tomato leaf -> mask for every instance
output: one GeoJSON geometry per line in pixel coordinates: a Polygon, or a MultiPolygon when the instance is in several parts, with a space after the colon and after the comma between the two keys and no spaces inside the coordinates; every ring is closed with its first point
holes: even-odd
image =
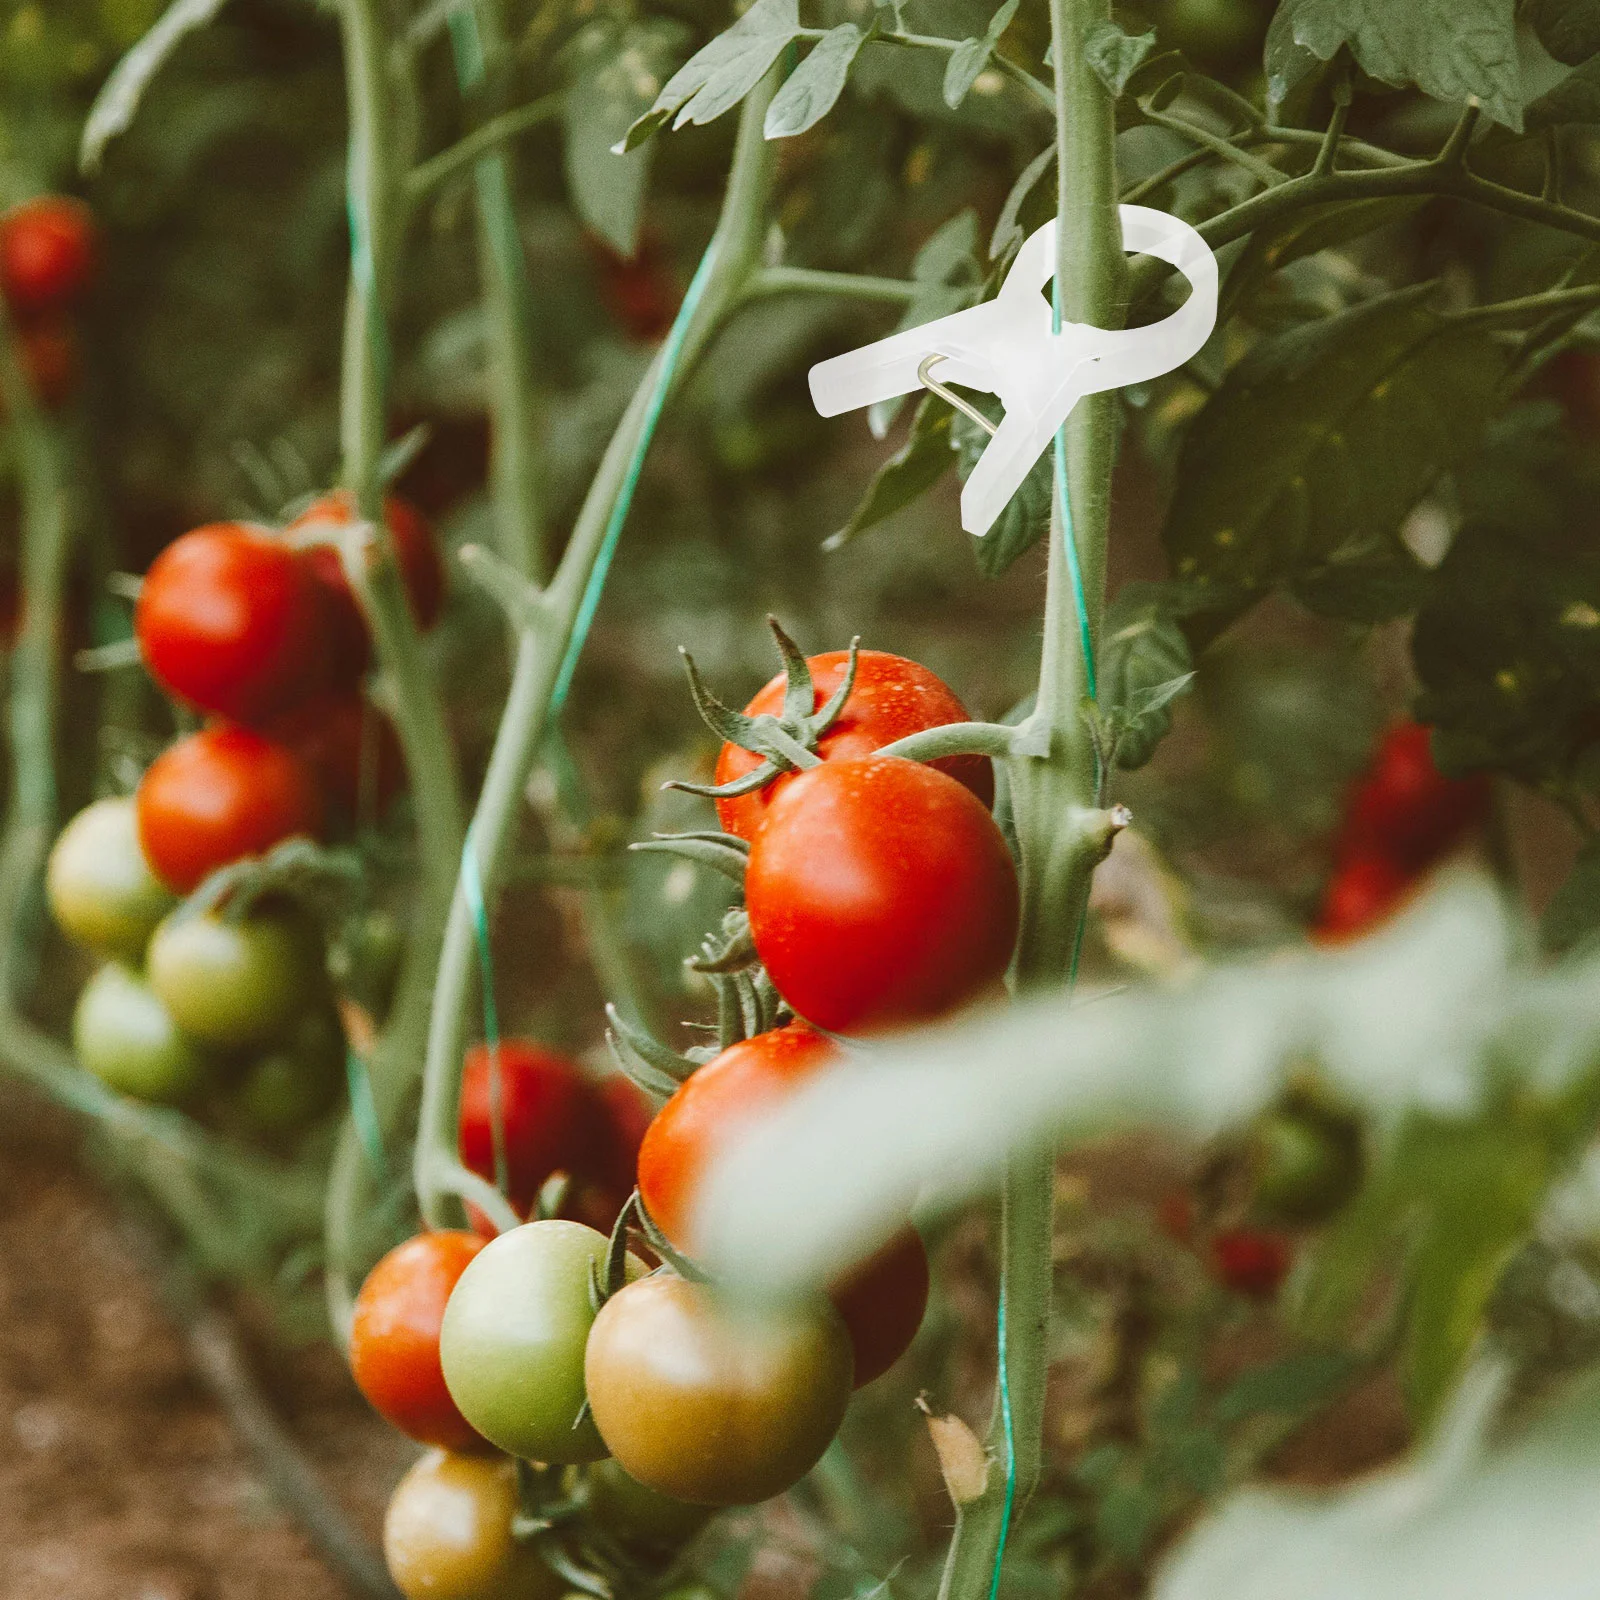
{"type": "Polygon", "coordinates": [[[1563,125],[1600,123],[1600,56],[1578,67],[1527,107],[1526,125],[1530,132],[1563,125]]]}
{"type": "Polygon", "coordinates": [[[864,498],[843,529],[829,537],[824,548],[834,550],[921,498],[954,463],[950,439],[952,411],[943,401],[929,393],[920,403],[905,441],[878,470],[864,498]]]}
{"type": "Polygon", "coordinates": [[[763,126],[766,139],[790,137],[807,131],[833,107],[843,89],[852,64],[865,38],[860,29],[850,22],[831,28],[783,84],[768,109],[763,126]]]}
{"type": "MultiPolygon", "coordinates": [[[[1053,455],[1047,448],[987,533],[971,542],[979,572],[988,579],[999,576],[1040,540],[1049,529],[1053,491],[1053,455]]],[[[958,476],[965,482],[988,443],[989,435],[969,418],[958,414],[952,421],[952,440],[956,454],[958,476]]],[[[1003,409],[995,396],[978,395],[973,403],[992,420],[998,420],[1003,409]]]]}
{"type": "Polygon", "coordinates": [[[1230,1384],[1217,1400],[1215,1410],[1218,1421],[1231,1425],[1254,1415],[1269,1414],[1296,1416],[1318,1409],[1347,1385],[1359,1369],[1360,1362],[1348,1351],[1333,1349],[1310,1349],[1296,1352],[1264,1366],[1248,1370],[1230,1384]]]}
{"type": "Polygon", "coordinates": [[[1548,904],[1541,922],[1541,934],[1544,945],[1552,951],[1565,952],[1592,938],[1600,929],[1600,842],[1589,840],[1580,852],[1570,872],[1548,904]]]}
{"type": "Polygon", "coordinates": [[[118,62],[101,87],[85,121],[79,149],[79,168],[90,176],[99,170],[106,146],[129,127],[147,88],[186,36],[214,20],[227,0],[174,0],[160,18],[118,62]]]}
{"type": "Polygon", "coordinates": [[[1274,15],[1267,35],[1265,57],[1270,102],[1279,105],[1306,75],[1347,47],[1366,74],[1394,87],[1414,84],[1433,97],[1458,105],[1476,97],[1490,117],[1519,132],[1522,127],[1522,88],[1516,40],[1513,0],[1408,0],[1398,5],[1389,0],[1285,0],[1274,15]]]}
{"type": "Polygon", "coordinates": [[[759,0],[728,29],[708,42],[664,85],[651,109],[633,123],[616,149],[623,153],[636,147],[671,119],[675,127],[709,122],[739,103],[760,81],[799,30],[797,0],[759,0]]]}
{"type": "Polygon", "coordinates": [[[999,40],[1014,19],[1021,0],[1005,0],[993,16],[983,37],[965,39],[950,55],[943,81],[942,92],[945,103],[952,110],[960,106],[987,65],[999,40]]]}
{"type": "Polygon", "coordinates": [[[1113,98],[1122,96],[1133,75],[1155,46],[1156,36],[1154,31],[1140,35],[1129,35],[1111,19],[1101,19],[1088,29],[1084,38],[1084,57],[1113,98]]]}
{"type": "Polygon", "coordinates": [[[1430,285],[1421,285],[1263,340],[1231,372],[1188,429],[1164,538],[1176,573],[1198,585],[1258,593],[1394,541],[1402,520],[1440,474],[1472,451],[1497,400],[1511,357],[1484,319],[1453,319],[1430,308],[1430,285]]]}
{"type": "Polygon", "coordinates": [[[617,28],[612,22],[596,22],[581,30],[563,50],[560,63],[569,88],[562,105],[565,171],[568,190],[579,216],[621,256],[632,257],[636,250],[640,215],[652,155],[647,147],[619,155],[613,149],[658,93],[668,65],[681,48],[687,29],[671,19],[658,19],[617,28]]]}
{"type": "Polygon", "coordinates": [[[1146,763],[1171,726],[1170,703],[1188,688],[1194,675],[1189,644],[1165,602],[1162,585],[1135,583],[1124,587],[1107,611],[1098,656],[1099,697],[1095,707],[1106,748],[1114,750],[1117,764],[1130,770],[1146,763]]]}
{"type": "Polygon", "coordinates": [[[1528,0],[1523,9],[1524,17],[1547,52],[1556,60],[1570,66],[1578,66],[1600,51],[1600,0],[1528,0]]]}

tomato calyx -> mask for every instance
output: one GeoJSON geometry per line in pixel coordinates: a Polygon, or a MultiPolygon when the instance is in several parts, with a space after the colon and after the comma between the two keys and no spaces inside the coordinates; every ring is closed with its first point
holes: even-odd
{"type": "Polygon", "coordinates": [[[711,1276],[690,1257],[677,1248],[650,1215],[636,1186],[619,1212],[609,1238],[604,1264],[591,1263],[590,1280],[591,1303],[596,1312],[630,1281],[627,1271],[631,1240],[636,1237],[674,1274],[691,1282],[712,1283],[711,1276]]]}
{"type": "Polygon", "coordinates": [[[724,742],[763,757],[760,764],[744,775],[722,785],[702,785],[674,779],[665,787],[723,801],[756,792],[779,777],[818,764],[816,744],[841,715],[855,687],[860,639],[852,638],[845,675],[835,691],[819,709],[815,704],[815,684],[806,658],[775,617],[769,614],[766,620],[774,636],[784,669],[785,689],[781,714],[749,716],[725,706],[707,687],[688,651],[681,650],[695,707],[711,732],[724,742]]]}
{"type": "Polygon", "coordinates": [[[292,900],[314,914],[325,915],[344,908],[359,889],[362,869],[355,852],[345,849],[332,849],[298,835],[283,841],[261,856],[244,857],[213,870],[185,899],[175,915],[185,917],[215,912],[226,921],[241,921],[265,901],[292,900]]]}
{"type": "Polygon", "coordinates": [[[645,1031],[624,1020],[613,1003],[605,1008],[609,1024],[606,1040],[614,1062],[623,1075],[657,1104],[668,1098],[701,1065],[716,1054],[715,1050],[699,1048],[680,1054],[645,1031]]]}

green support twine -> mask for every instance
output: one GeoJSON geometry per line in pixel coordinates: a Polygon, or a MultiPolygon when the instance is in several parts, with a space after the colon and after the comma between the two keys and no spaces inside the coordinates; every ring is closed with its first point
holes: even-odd
{"type": "Polygon", "coordinates": [[[578,610],[552,698],[552,715],[558,715],[566,702],[575,671],[595,615],[625,521],[691,325],[711,273],[717,242],[715,236],[703,255],[661,349],[655,379],[643,423],[578,610]]]}
{"type": "Polygon", "coordinates": [[[505,1136],[500,1049],[500,1038],[489,927],[473,828],[469,826],[463,846],[460,876],[462,891],[473,922],[480,974],[484,1020],[484,1038],[488,1054],[490,1117],[496,1185],[504,1196],[508,1190],[508,1166],[505,1136]]]}
{"type": "Polygon", "coordinates": [[[346,1065],[348,1092],[352,1119],[371,1170],[380,1179],[386,1175],[388,1164],[369,1074],[364,1060],[353,1049],[347,1048],[346,1065]]]}
{"type": "MultiPolygon", "coordinates": [[[[1054,487],[1060,509],[1061,533],[1076,613],[1088,698],[1098,698],[1091,625],[1074,526],[1066,464],[1065,425],[1056,431],[1053,443],[1054,487]]],[[[1005,1278],[1002,1272],[997,1307],[997,1379],[1006,1456],[1004,1506],[988,1600],[997,1600],[1016,1494],[1016,1453],[1014,1423],[1009,1385],[1007,1306],[1005,1278]]],[[[1086,924],[1086,907],[1077,926],[1069,971],[1069,991],[1075,985],[1086,924]]],[[[1061,291],[1058,278],[1052,282],[1053,333],[1059,334],[1062,326],[1061,291]]]]}

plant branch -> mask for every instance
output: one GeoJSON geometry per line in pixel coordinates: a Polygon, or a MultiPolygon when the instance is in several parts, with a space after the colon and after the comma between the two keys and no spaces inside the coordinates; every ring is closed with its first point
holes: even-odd
{"type": "Polygon", "coordinates": [[[910,302],[923,286],[912,281],[804,268],[778,266],[760,269],[751,274],[745,293],[747,299],[790,293],[814,293],[900,304],[910,302]]]}
{"type": "Polygon", "coordinates": [[[525,133],[559,118],[565,101],[565,90],[500,113],[447,148],[415,166],[405,179],[404,191],[407,204],[413,207],[503,145],[525,133]]]}
{"type": "Polygon", "coordinates": [[[1270,188],[1287,181],[1287,174],[1251,153],[1236,139],[1216,133],[1200,125],[1148,106],[1141,106],[1141,114],[1147,120],[1197,144],[1210,153],[1248,172],[1270,188]]]}
{"type": "MultiPolygon", "coordinates": [[[[562,663],[614,509],[625,489],[635,449],[651,423],[663,353],[659,352],[638,387],[603,456],[554,577],[520,631],[511,686],[470,833],[485,900],[491,899],[504,871],[526,779],[544,739],[562,663]]],[[[434,989],[414,1175],[424,1217],[436,1226],[447,1218],[440,1175],[453,1160],[465,1007],[472,976],[474,928],[466,896],[457,885],[449,913],[434,989]]],[[[690,365],[728,311],[736,305],[759,255],[771,178],[772,148],[763,138],[762,123],[776,85],[771,74],[744,102],[722,214],[709,249],[712,255],[703,295],[686,332],[675,382],[690,365]]]]}

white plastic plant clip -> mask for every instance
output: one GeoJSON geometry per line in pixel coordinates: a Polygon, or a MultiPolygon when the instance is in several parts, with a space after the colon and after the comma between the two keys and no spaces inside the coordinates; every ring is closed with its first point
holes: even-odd
{"type": "Polygon", "coordinates": [[[1054,276],[1056,223],[1045,224],[1024,243],[996,298],[813,366],[808,377],[814,403],[821,416],[833,416],[921,388],[928,357],[939,357],[938,380],[997,394],[1005,413],[964,486],[960,501],[962,528],[976,536],[988,532],[1081,396],[1152,379],[1189,361],[1208,340],[1217,316],[1218,274],[1214,255],[1197,232],[1184,221],[1148,207],[1120,206],[1125,251],[1156,256],[1180,270],[1191,283],[1191,295],[1179,310],[1155,325],[1115,332],[1067,322],[1055,335],[1051,305],[1040,291],[1054,276]]]}

